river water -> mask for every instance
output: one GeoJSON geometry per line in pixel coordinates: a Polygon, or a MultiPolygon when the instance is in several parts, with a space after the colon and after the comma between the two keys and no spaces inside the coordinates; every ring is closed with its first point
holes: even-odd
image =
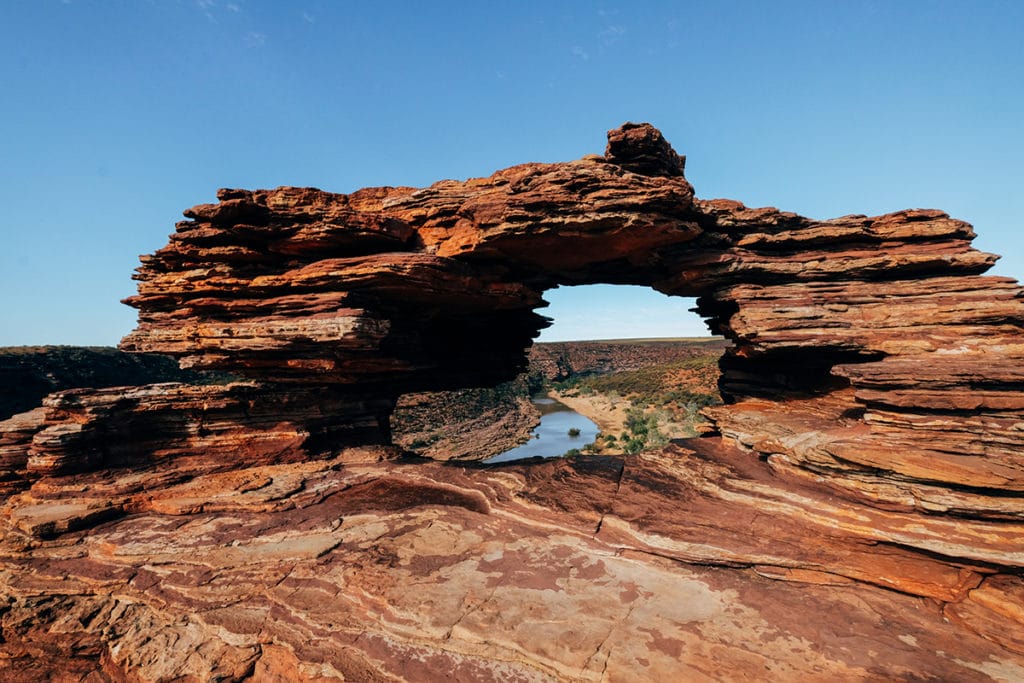
{"type": "Polygon", "coordinates": [[[595,423],[561,403],[549,397],[537,397],[531,400],[541,413],[541,423],[533,430],[529,441],[515,448],[487,459],[487,463],[504,462],[538,456],[545,457],[561,457],[570,449],[580,449],[594,441],[599,430],[595,423]],[[580,431],[579,436],[569,436],[568,431],[574,428],[580,431]]]}

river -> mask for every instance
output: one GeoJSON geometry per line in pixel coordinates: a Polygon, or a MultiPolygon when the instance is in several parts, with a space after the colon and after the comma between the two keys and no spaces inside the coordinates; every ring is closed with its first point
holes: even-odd
{"type": "Polygon", "coordinates": [[[599,430],[596,424],[555,399],[544,396],[532,398],[533,403],[541,413],[541,423],[533,430],[529,441],[515,448],[487,459],[485,463],[496,463],[535,457],[560,457],[572,449],[580,449],[594,441],[599,430]],[[580,433],[576,436],[569,436],[569,429],[578,429],[580,433]]]}

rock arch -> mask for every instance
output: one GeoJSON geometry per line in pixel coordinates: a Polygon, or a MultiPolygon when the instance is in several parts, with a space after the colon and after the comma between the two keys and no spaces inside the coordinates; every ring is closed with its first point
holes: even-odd
{"type": "MultiPolygon", "coordinates": [[[[0,591],[7,595],[0,649],[23,657],[22,644],[43,643],[54,671],[100,659],[154,679],[180,676],[185,665],[240,678],[280,660],[331,661],[361,679],[369,671],[402,673],[412,651],[455,666],[473,651],[473,664],[579,675],[608,639],[605,619],[592,613],[611,593],[636,594],[637,566],[660,571],[649,600],[666,606],[690,599],[672,591],[682,565],[724,568],[752,593],[770,593],[767,629],[782,625],[788,656],[739,631],[726,639],[730,663],[790,658],[793,634],[817,639],[856,602],[858,646],[843,636],[830,672],[851,676],[846,660],[855,649],[891,676],[949,674],[951,662],[977,673],[995,661],[1020,662],[1024,556],[1024,313],[1021,289],[1013,279],[982,275],[997,257],[971,248],[972,227],[933,209],[817,221],[769,208],[752,210],[733,200],[696,200],[681,158],[652,126],[628,124],[610,132],[606,154],[560,164],[525,164],[465,182],[443,181],[426,188],[369,188],[345,196],[308,188],[219,191],[219,203],[190,208],[165,247],[141,260],[138,295],[139,325],[121,344],[125,350],[173,354],[187,367],[226,370],[246,379],[225,385],[165,384],[57,392],[38,409],[0,423],[0,520],[4,537],[0,591]],[[403,392],[494,384],[522,370],[525,350],[544,324],[542,292],[556,284],[646,284],[668,294],[697,296],[699,312],[734,344],[721,361],[724,405],[707,410],[717,433],[625,459],[583,458],[492,471],[389,458],[387,415],[403,392]],[[485,587],[494,575],[493,552],[508,537],[533,540],[538,554],[508,560],[506,581],[545,586],[536,607],[550,601],[543,574],[575,610],[587,646],[552,663],[549,644],[521,642],[522,625],[483,619],[488,631],[464,637],[454,628],[487,601],[515,622],[531,587],[479,601],[470,585],[453,586],[446,574],[439,595],[462,590],[463,610],[444,629],[420,592],[433,590],[418,574],[398,631],[375,610],[353,615],[347,587],[377,595],[381,574],[486,560],[485,587]],[[465,530],[487,535],[423,564],[385,557],[374,538],[402,552],[435,545],[439,519],[446,547],[465,530]],[[350,615],[333,648],[303,649],[314,634],[335,633],[338,612],[350,615]],[[766,579],[800,583],[796,597],[782,603],[766,579]],[[477,650],[479,643],[517,639],[515,650],[477,650]],[[162,647],[161,629],[197,646],[162,647]],[[602,569],[613,556],[630,565],[624,576],[602,569]],[[132,630],[117,629],[127,604],[136,610],[132,630]],[[595,579],[558,583],[584,565],[595,579]],[[69,629],[88,646],[66,654],[69,629]],[[408,639],[410,613],[426,626],[408,639]],[[552,545],[577,566],[553,563],[552,545]],[[360,545],[360,518],[375,528],[360,545]],[[233,608],[242,584],[251,601],[233,608]],[[248,562],[282,553],[250,572],[248,562]],[[279,612],[299,620],[251,617],[279,612]]],[[[630,654],[618,670],[635,676],[639,658],[678,673],[679,657],[645,641],[639,622],[624,629],[630,654]]],[[[808,675],[822,675],[817,663],[797,662],[808,675]]],[[[679,627],[693,629],[690,611],[679,627]]]]}
{"type": "Polygon", "coordinates": [[[218,203],[190,208],[166,247],[143,259],[138,295],[126,301],[140,310],[139,327],[122,341],[122,349],[176,354],[187,367],[229,370],[263,382],[315,386],[376,405],[377,415],[401,392],[495,384],[523,370],[525,350],[547,321],[537,313],[545,289],[561,284],[641,284],[671,295],[697,296],[699,314],[735,345],[722,360],[721,388],[728,405],[709,411],[718,432],[761,455],[777,471],[826,483],[845,495],[901,508],[946,509],[983,517],[1019,516],[1024,481],[1020,360],[1023,350],[1021,288],[1010,278],[981,276],[998,257],[971,248],[972,226],[936,210],[908,210],[875,217],[853,215],[822,222],[770,208],[752,209],[732,200],[698,200],[684,174],[685,159],[649,124],[627,124],[609,132],[607,152],[568,163],[519,165],[466,182],[442,181],[427,188],[372,188],[345,195],[289,186],[267,191],[220,190],[218,203]]]}
{"type": "Polygon", "coordinates": [[[218,191],[219,203],[190,208],[165,247],[141,259],[138,293],[125,302],[139,309],[139,326],[121,342],[124,350],[175,355],[184,367],[229,371],[249,380],[222,387],[181,385],[64,392],[48,397],[42,411],[5,426],[2,489],[18,490],[37,478],[197,453],[224,454],[223,466],[321,457],[344,445],[389,443],[388,418],[398,396],[407,392],[493,385],[524,370],[526,350],[548,320],[539,314],[545,290],[556,285],[599,283],[647,285],[669,295],[697,296],[698,312],[734,345],[721,360],[720,388],[727,404],[706,410],[719,436],[755,454],[775,473],[884,509],[952,514],[986,521],[1024,518],[1024,403],[1022,290],[1012,278],[982,276],[998,257],[971,248],[972,226],[934,210],[908,210],[875,217],[852,215],[821,222],[771,208],[751,209],[733,200],[698,200],[684,174],[685,159],[649,124],[627,124],[609,132],[606,153],[566,163],[522,164],[476,180],[439,182],[427,188],[368,188],[345,196],[310,188],[218,191]],[[109,435],[131,433],[122,443],[109,435]]]}

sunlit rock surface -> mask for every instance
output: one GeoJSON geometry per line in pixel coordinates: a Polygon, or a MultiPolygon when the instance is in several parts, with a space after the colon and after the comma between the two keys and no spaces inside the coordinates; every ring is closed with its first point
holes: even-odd
{"type": "MultiPolygon", "coordinates": [[[[58,670],[84,673],[100,666],[108,676],[152,680],[266,679],[298,680],[848,680],[913,678],[1017,680],[1024,672],[1019,606],[1024,582],[981,561],[956,563],[908,549],[907,541],[927,537],[937,553],[977,542],[982,529],[958,529],[952,521],[928,531],[893,512],[867,512],[803,484],[780,490],[770,473],[745,456],[703,439],[653,455],[561,461],[535,466],[469,469],[419,461],[376,461],[388,453],[369,448],[332,460],[254,467],[184,479],[164,466],[152,469],[142,492],[137,474],[71,477],[9,500],[7,511],[22,523],[31,514],[66,517],[116,496],[133,513],[44,541],[14,527],[3,539],[5,607],[3,616],[5,680],[37,680],[58,670]]],[[[984,544],[1022,546],[1022,533],[990,524],[984,544]]]]}
{"type": "Polygon", "coordinates": [[[1021,288],[1012,279],[982,275],[997,257],[971,248],[972,227],[932,209],[819,221],[730,201],[695,199],[681,158],[652,126],[629,124],[610,132],[607,153],[561,164],[525,164],[465,182],[443,181],[424,189],[375,187],[344,196],[313,189],[221,190],[218,203],[193,207],[166,245],[139,268],[139,326],[121,343],[124,350],[169,353],[191,368],[224,370],[246,379],[224,386],[163,385],[53,393],[41,408],[0,423],[0,519],[5,526],[0,561],[0,665],[13,681],[93,675],[92,680],[326,680],[847,680],[1024,678],[1024,392],[1021,288]],[[698,311],[732,344],[721,360],[723,405],[706,410],[715,427],[708,436],[628,459],[582,458],[535,466],[475,467],[404,458],[390,443],[389,414],[402,394],[498,384],[522,372],[529,343],[544,326],[542,293],[553,285],[597,283],[646,284],[668,294],[698,297],[698,311]]]}

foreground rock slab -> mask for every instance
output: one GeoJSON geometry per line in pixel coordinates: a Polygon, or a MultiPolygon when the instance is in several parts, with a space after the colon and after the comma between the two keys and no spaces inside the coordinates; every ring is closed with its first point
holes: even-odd
{"type": "MultiPolygon", "coordinates": [[[[1024,674],[1024,617],[1019,608],[1024,580],[989,563],[948,562],[903,547],[912,529],[898,527],[900,519],[848,520],[835,526],[820,515],[836,502],[804,488],[782,495],[765,485],[770,471],[749,467],[743,454],[701,439],[673,445],[663,453],[622,459],[601,456],[505,467],[461,466],[388,458],[393,454],[364,448],[336,459],[255,467],[210,474],[128,495],[134,512],[46,540],[8,526],[0,549],[0,676],[5,680],[225,680],[482,681],[781,680],[1019,680],[1024,674]]],[[[71,501],[99,503],[90,480],[66,476],[35,487],[3,510],[8,516],[32,503],[54,515],[73,514],[71,501]]],[[[111,488],[132,489],[116,475],[96,479],[111,488]]],[[[171,480],[168,472],[152,471],[150,481],[171,480]]],[[[1024,528],[1006,529],[1019,544],[1024,528]]]]}

